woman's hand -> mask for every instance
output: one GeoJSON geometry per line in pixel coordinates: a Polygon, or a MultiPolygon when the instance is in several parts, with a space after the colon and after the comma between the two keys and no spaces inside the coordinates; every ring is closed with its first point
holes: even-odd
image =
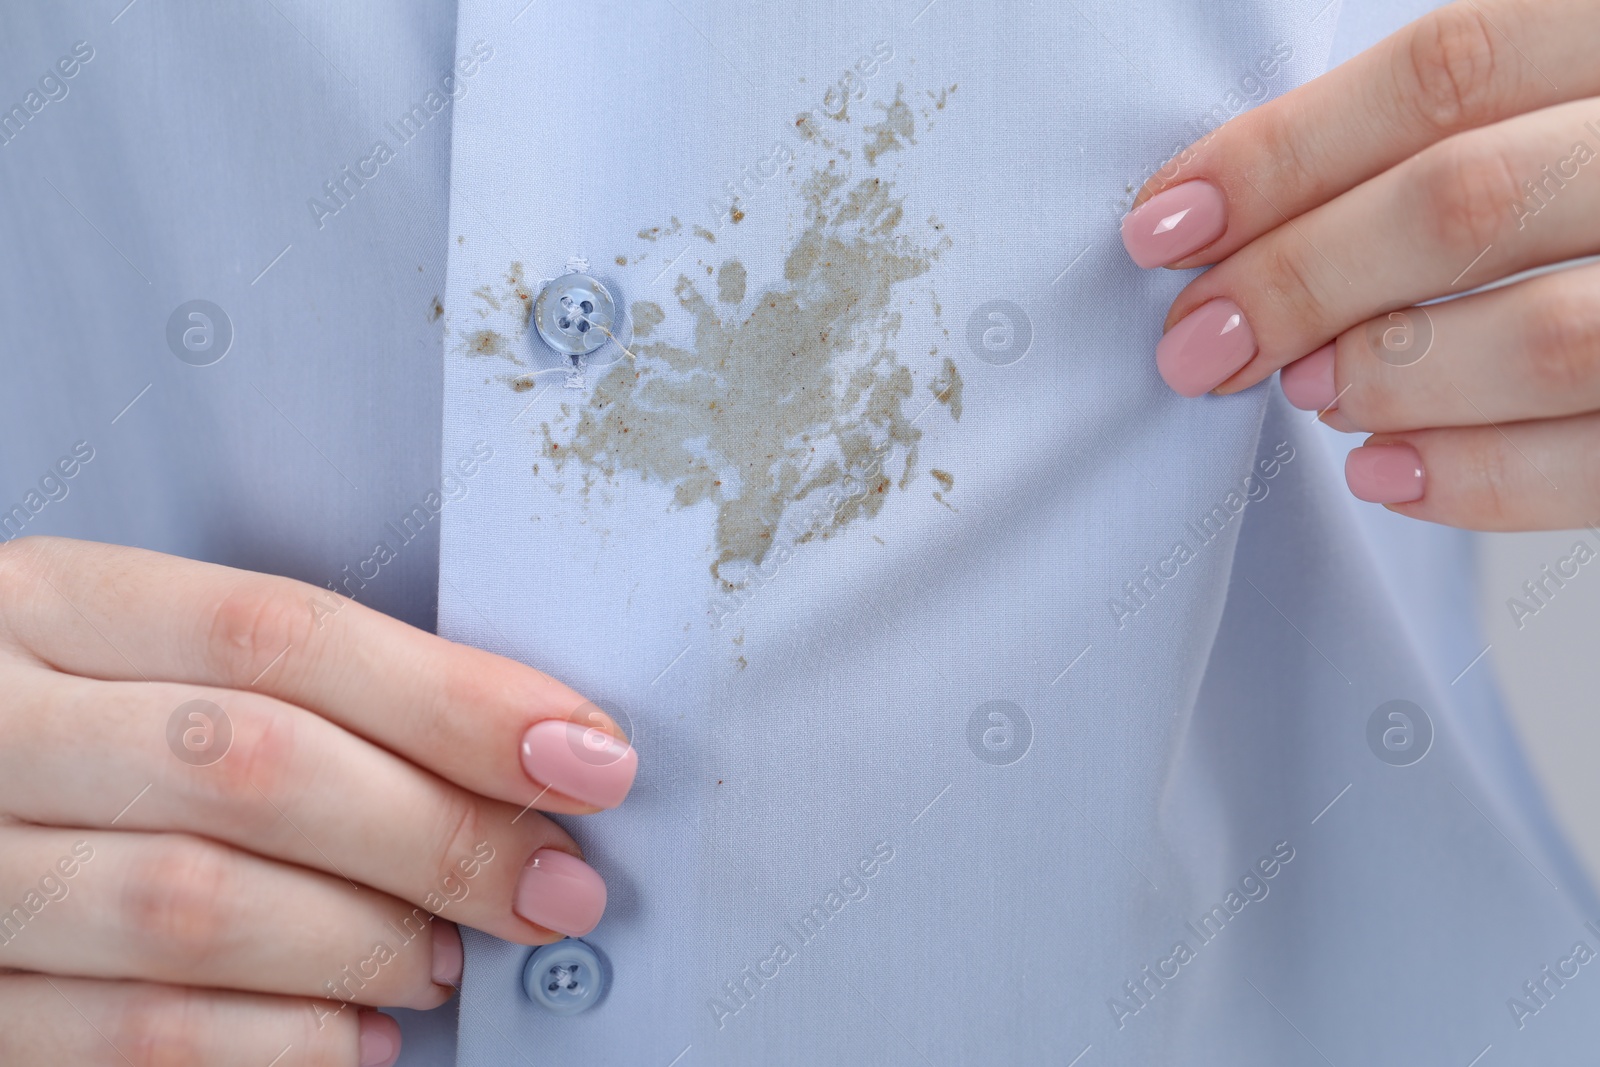
{"type": "Polygon", "coordinates": [[[189,1064],[265,1067],[292,1046],[296,1065],[390,1064],[400,1051],[394,1022],[361,1006],[433,1007],[447,1000],[462,971],[458,921],[529,946],[589,931],[605,909],[605,886],[568,835],[534,810],[586,814],[623,801],[638,761],[616,724],[578,694],[529,667],[428,635],[313,585],[124,548],[66,540],[26,539],[0,547],[0,985],[0,1061],[9,1066],[189,1064]]]}
{"type": "Polygon", "coordinates": [[[1343,430],[1374,434],[1346,460],[1347,481],[1354,494],[1410,516],[1481,530],[1573,528],[1600,520],[1600,267],[1571,269],[1425,308],[1416,305],[1536,268],[1600,253],[1600,10],[1594,0],[1463,0],[1443,7],[1321,78],[1234,120],[1183,153],[1146,186],[1123,228],[1125,244],[1141,267],[1217,265],[1187,286],[1171,309],[1156,360],[1166,383],[1184,396],[1241,391],[1280,369],[1289,401],[1343,430]]]}

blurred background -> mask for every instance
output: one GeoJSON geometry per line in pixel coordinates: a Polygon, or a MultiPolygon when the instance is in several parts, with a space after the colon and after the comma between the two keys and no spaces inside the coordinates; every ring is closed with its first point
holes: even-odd
{"type": "Polygon", "coordinates": [[[1521,736],[1531,764],[1543,780],[1550,805],[1591,874],[1600,882],[1600,696],[1600,532],[1583,531],[1480,535],[1478,546],[1478,607],[1489,658],[1497,672],[1514,726],[1521,736]],[[1595,556],[1581,566],[1573,554],[1581,541],[1595,556]],[[1532,581],[1536,600],[1524,585],[1532,581]]]}

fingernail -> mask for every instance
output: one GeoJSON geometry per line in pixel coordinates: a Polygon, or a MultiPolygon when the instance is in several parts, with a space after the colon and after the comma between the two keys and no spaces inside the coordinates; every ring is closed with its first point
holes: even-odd
{"type": "Polygon", "coordinates": [[[1254,335],[1240,308],[1230,300],[1218,298],[1206,303],[1185,317],[1164,336],[1157,346],[1157,368],[1168,386],[1185,397],[1198,397],[1220,384],[1249,362],[1257,350],[1254,335]]]}
{"type": "Polygon", "coordinates": [[[401,1033],[399,1025],[392,1017],[376,1011],[364,1011],[359,1014],[359,1060],[361,1067],[392,1067],[398,1058],[401,1050],[401,1033]]]}
{"type": "Polygon", "coordinates": [[[1337,395],[1334,373],[1335,359],[1335,343],[1329,343],[1316,351],[1284,367],[1280,373],[1280,384],[1285,396],[1292,405],[1302,410],[1313,411],[1326,411],[1334,405],[1337,395]]]}
{"type": "Polygon", "coordinates": [[[463,945],[458,927],[455,923],[436,917],[432,921],[432,937],[433,951],[431,969],[431,976],[434,984],[454,988],[459,987],[463,973],[464,959],[463,945]]]}
{"type": "Polygon", "coordinates": [[[1337,408],[1321,411],[1318,417],[1321,422],[1342,433],[1358,433],[1362,431],[1337,408]]]}
{"type": "Polygon", "coordinates": [[[1121,227],[1123,242],[1131,258],[1142,268],[1162,267],[1178,261],[1215,241],[1226,230],[1226,202],[1221,192],[1208,182],[1196,180],[1181,184],[1156,195],[1126,216],[1121,227]]]}
{"type": "Polygon", "coordinates": [[[513,910],[524,919],[568,936],[581,936],[593,930],[604,912],[607,896],[606,886],[600,875],[584,862],[563,851],[547,848],[535,852],[526,864],[515,892],[513,910]]]}
{"type": "Polygon", "coordinates": [[[1416,501],[1425,494],[1425,474],[1418,451],[1409,444],[1365,445],[1352,451],[1347,458],[1345,468],[1347,483],[1352,493],[1361,500],[1382,504],[1392,504],[1416,501]]]}
{"type": "Polygon", "coordinates": [[[637,769],[637,755],[631,746],[599,728],[559,719],[547,719],[535,724],[524,735],[521,746],[521,759],[525,772],[537,782],[577,800],[603,808],[611,808],[621,803],[631,788],[637,769]]]}

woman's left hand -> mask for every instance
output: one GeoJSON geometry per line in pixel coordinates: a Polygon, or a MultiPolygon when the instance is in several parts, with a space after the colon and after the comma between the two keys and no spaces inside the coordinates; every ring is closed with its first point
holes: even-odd
{"type": "Polygon", "coordinates": [[[1223,126],[1173,160],[1144,190],[1122,229],[1127,250],[1142,267],[1215,265],[1178,295],[1156,359],[1165,382],[1184,396],[1237,393],[1280,370],[1289,401],[1344,431],[1373,433],[1346,461],[1346,478],[1354,495],[1416,518],[1481,530],[1574,528],[1600,521],[1600,265],[1565,270],[1444,303],[1416,306],[1526,271],[1600,253],[1600,5],[1593,0],[1465,0],[1442,7],[1339,68],[1223,126]]]}

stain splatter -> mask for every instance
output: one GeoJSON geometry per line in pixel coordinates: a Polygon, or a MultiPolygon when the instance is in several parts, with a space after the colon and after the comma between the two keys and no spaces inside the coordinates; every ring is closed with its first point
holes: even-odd
{"type": "Polygon", "coordinates": [[[432,300],[429,313],[429,322],[437,322],[444,314],[444,308],[439,297],[435,295],[432,300]]]}
{"type": "MultiPolygon", "coordinates": [[[[796,116],[795,126],[800,135],[807,140],[826,149],[842,159],[848,159],[852,156],[850,150],[842,146],[839,139],[829,135],[818,123],[817,115],[824,112],[802,112],[796,116]]],[[[847,110],[830,117],[837,122],[849,122],[847,110]]]]}
{"type": "Polygon", "coordinates": [[[929,471],[930,475],[942,486],[944,491],[948,492],[952,491],[955,483],[955,479],[953,475],[948,472],[941,469],[934,468],[929,471]]]}
{"type": "Polygon", "coordinates": [[[682,223],[677,217],[673,215],[667,227],[650,227],[639,230],[637,236],[641,239],[654,242],[663,237],[674,236],[682,230],[682,223]]]}
{"type": "MultiPolygon", "coordinates": [[[[727,258],[715,272],[715,290],[703,290],[695,271],[678,275],[669,311],[649,300],[632,303],[632,357],[601,369],[576,414],[540,426],[544,467],[555,475],[578,473],[584,494],[632,477],[666,486],[677,507],[715,506],[716,517],[711,573],[726,590],[745,586],[776,547],[824,538],[879,513],[894,489],[905,489],[915,473],[922,430],[912,423],[915,376],[894,348],[907,314],[930,307],[905,290],[930,270],[951,243],[942,226],[908,223],[904,199],[891,178],[851,174],[848,151],[811,140],[816,161],[796,189],[800,214],[780,277],[760,286],[739,258],[727,258]],[[669,334],[661,331],[670,313],[676,324],[669,334]]],[[[876,103],[884,119],[858,134],[874,165],[883,154],[916,144],[916,124],[898,86],[893,103],[876,103]]],[[[948,357],[939,373],[923,380],[938,401],[960,418],[962,382],[948,357]]],[[[643,228],[640,239],[653,241],[682,229],[675,217],[670,228],[643,228]]],[[[479,295],[506,303],[518,297],[513,285],[479,295]]],[[[737,224],[746,214],[735,202],[728,219],[737,224]]],[[[939,484],[948,492],[954,478],[942,471],[939,484]]]]}
{"type": "Polygon", "coordinates": [[[953,419],[958,422],[962,415],[964,382],[954,362],[947,356],[944,360],[941,372],[927,384],[937,402],[945,405],[949,410],[953,419]]]}
{"type": "Polygon", "coordinates": [[[693,233],[709,243],[716,243],[716,237],[714,233],[705,227],[697,224],[693,229],[693,233]]]}
{"type": "Polygon", "coordinates": [[[718,272],[717,276],[719,301],[726,304],[740,304],[745,298],[747,282],[747,273],[742,263],[737,259],[724,262],[718,272]]]}
{"type": "Polygon", "coordinates": [[[944,110],[948,101],[948,97],[956,91],[959,83],[955,83],[946,88],[942,88],[936,95],[932,90],[927,91],[928,95],[934,102],[934,106],[935,110],[944,110]]]}
{"type": "Polygon", "coordinates": [[[630,311],[633,322],[635,336],[639,338],[649,337],[664,320],[665,314],[659,304],[651,301],[638,301],[632,304],[630,311]]]}
{"type": "Polygon", "coordinates": [[[489,321],[495,324],[457,333],[457,352],[470,357],[499,356],[519,366],[523,365],[516,355],[516,346],[526,334],[530,323],[534,294],[526,282],[523,265],[514,261],[500,281],[479,286],[472,293],[477,302],[475,313],[480,320],[489,321]]]}
{"type": "Polygon", "coordinates": [[[910,108],[903,99],[903,84],[897,87],[895,100],[887,105],[879,103],[875,105],[885,113],[882,121],[865,127],[865,132],[872,138],[862,147],[863,154],[869,165],[875,165],[880,156],[889,151],[903,151],[908,144],[915,144],[915,121],[910,108]]]}
{"type": "Polygon", "coordinates": [[[467,335],[467,346],[470,353],[482,356],[508,356],[505,339],[502,335],[492,329],[481,329],[467,335]]]}
{"type": "Polygon", "coordinates": [[[620,267],[625,267],[628,262],[626,255],[617,255],[615,258],[616,265],[620,267]]]}

